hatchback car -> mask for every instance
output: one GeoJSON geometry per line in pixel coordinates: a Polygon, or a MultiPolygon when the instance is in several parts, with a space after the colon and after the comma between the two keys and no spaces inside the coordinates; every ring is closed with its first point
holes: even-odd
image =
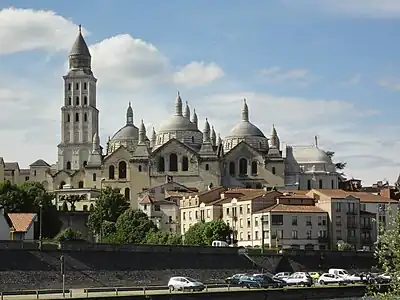
{"type": "Polygon", "coordinates": [[[187,277],[171,277],[168,283],[168,287],[170,291],[178,290],[185,291],[183,290],[194,291],[201,291],[205,289],[205,285],[201,282],[195,279],[194,279],[187,277]]]}

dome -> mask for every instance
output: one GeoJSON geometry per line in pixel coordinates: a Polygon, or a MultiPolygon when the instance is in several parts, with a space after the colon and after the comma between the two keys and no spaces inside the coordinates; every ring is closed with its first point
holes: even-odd
{"type": "Polygon", "coordinates": [[[132,124],[127,124],[116,132],[112,138],[111,140],[137,140],[138,138],[139,131],[137,127],[132,124]]]}
{"type": "Polygon", "coordinates": [[[193,123],[188,119],[180,115],[175,115],[171,117],[171,118],[161,125],[159,132],[176,131],[198,131],[197,125],[193,123]]]}
{"type": "Polygon", "coordinates": [[[332,164],[332,162],[328,155],[322,150],[316,147],[304,147],[295,148],[294,146],[293,151],[293,156],[298,163],[317,163],[332,164]]]}
{"type": "Polygon", "coordinates": [[[242,121],[238,124],[231,130],[230,135],[231,136],[239,137],[252,136],[265,137],[265,136],[259,128],[251,123],[247,121],[242,121]]]}
{"type": "Polygon", "coordinates": [[[246,99],[244,99],[243,107],[242,112],[242,118],[241,122],[234,127],[231,131],[229,137],[247,137],[252,136],[257,137],[261,137],[265,138],[265,136],[260,129],[249,121],[249,112],[248,107],[246,101],[246,99]]]}

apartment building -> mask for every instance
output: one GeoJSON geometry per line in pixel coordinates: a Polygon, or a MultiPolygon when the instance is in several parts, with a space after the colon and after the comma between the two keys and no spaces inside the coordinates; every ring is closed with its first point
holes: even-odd
{"type": "Polygon", "coordinates": [[[327,212],[315,206],[313,198],[303,195],[298,195],[294,194],[290,195],[286,195],[277,196],[275,204],[264,209],[254,213],[254,217],[255,223],[259,224],[259,227],[255,229],[256,246],[262,246],[262,238],[259,233],[264,232],[264,247],[273,248],[289,248],[307,250],[320,250],[327,249],[328,243],[328,217],[327,212]]]}
{"type": "Polygon", "coordinates": [[[190,226],[200,221],[204,221],[208,222],[222,217],[222,206],[220,203],[223,197],[223,193],[226,189],[223,187],[214,187],[198,193],[193,193],[189,195],[183,197],[180,201],[180,221],[181,233],[184,234],[188,230],[190,226]]]}
{"type": "Polygon", "coordinates": [[[234,239],[238,240],[238,246],[256,246],[261,244],[262,221],[254,216],[255,212],[259,211],[275,204],[275,198],[282,194],[277,191],[266,191],[262,189],[231,189],[221,195],[222,211],[223,220],[230,226],[234,232],[234,239]]]}

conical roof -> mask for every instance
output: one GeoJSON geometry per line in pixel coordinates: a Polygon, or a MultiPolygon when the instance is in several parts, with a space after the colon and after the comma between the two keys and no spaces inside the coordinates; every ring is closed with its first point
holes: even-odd
{"type": "Polygon", "coordinates": [[[82,35],[81,29],[81,25],[79,25],[79,33],[77,37],[69,54],[71,56],[87,56],[91,57],[89,49],[82,35]]]}

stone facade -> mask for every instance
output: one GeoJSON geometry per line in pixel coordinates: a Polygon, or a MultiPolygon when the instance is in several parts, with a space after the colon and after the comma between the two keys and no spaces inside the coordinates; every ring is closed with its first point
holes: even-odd
{"type": "Polygon", "coordinates": [[[129,103],[126,115],[126,125],[121,128],[107,141],[105,149],[101,146],[99,136],[99,112],[97,108],[96,79],[91,68],[91,54],[80,32],[69,55],[69,71],[64,77],[64,97],[61,109],[61,140],[58,146],[58,160],[53,166],[40,159],[33,163],[28,170],[19,169],[18,163],[0,163],[0,177],[18,183],[29,180],[42,182],[49,191],[57,191],[68,185],[71,189],[100,189],[105,186],[118,188],[134,208],[138,208],[138,194],[143,191],[164,184],[166,179],[179,183],[191,189],[201,191],[216,186],[271,189],[275,187],[289,189],[337,188],[339,175],[329,157],[317,145],[304,147],[288,146],[283,149],[275,126],[272,127],[271,136],[267,136],[255,125],[250,121],[248,104],[244,101],[240,120],[224,140],[217,134],[206,118],[204,124],[204,130],[200,130],[196,111],[191,111],[188,104],[184,104],[179,92],[174,105],[175,112],[157,129],[153,128],[148,138],[143,120],[135,126],[133,110],[129,103]]]}

